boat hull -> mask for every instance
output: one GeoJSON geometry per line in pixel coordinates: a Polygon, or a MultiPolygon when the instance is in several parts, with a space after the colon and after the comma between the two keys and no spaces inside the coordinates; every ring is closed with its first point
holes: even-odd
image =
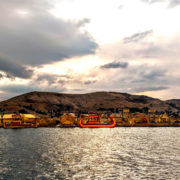
{"type": "Polygon", "coordinates": [[[3,126],[3,128],[15,128],[13,129],[22,128],[35,128],[39,126],[35,123],[33,124],[27,124],[17,123],[19,124],[12,123],[8,124],[4,123],[3,126]]]}

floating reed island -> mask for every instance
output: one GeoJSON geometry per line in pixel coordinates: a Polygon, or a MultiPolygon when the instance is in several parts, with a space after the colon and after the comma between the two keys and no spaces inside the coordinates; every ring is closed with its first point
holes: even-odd
{"type": "Polygon", "coordinates": [[[156,110],[150,110],[149,109],[148,114],[140,113],[130,113],[130,109],[123,109],[121,113],[105,114],[81,114],[69,113],[65,113],[59,117],[49,118],[51,117],[39,117],[35,115],[31,114],[5,114],[1,115],[0,124],[1,127],[6,128],[27,128],[48,127],[96,127],[100,128],[111,127],[180,127],[180,117],[169,116],[165,113],[161,114],[156,114],[156,110]]]}

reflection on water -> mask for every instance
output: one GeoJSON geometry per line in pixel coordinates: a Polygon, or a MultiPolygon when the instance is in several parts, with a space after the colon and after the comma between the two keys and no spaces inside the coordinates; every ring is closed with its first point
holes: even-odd
{"type": "Polygon", "coordinates": [[[86,179],[109,179],[121,179],[125,180],[134,179],[163,179],[180,179],[180,128],[118,128],[86,129],[74,128],[70,129],[54,128],[38,128],[36,129],[0,129],[0,179],[38,179],[48,180],[51,179],[75,179],[73,180],[86,179]]]}

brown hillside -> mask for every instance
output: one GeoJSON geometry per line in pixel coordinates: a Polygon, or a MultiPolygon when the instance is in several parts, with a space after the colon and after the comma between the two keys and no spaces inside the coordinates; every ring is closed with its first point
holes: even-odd
{"type": "Polygon", "coordinates": [[[179,110],[180,112],[180,99],[170,99],[172,100],[167,100],[166,103],[172,107],[173,107],[179,110]]]}
{"type": "Polygon", "coordinates": [[[85,94],[67,94],[47,92],[31,92],[26,94],[20,95],[0,103],[0,108],[1,112],[10,113],[31,113],[44,116],[48,116],[52,114],[59,116],[60,113],[67,112],[87,112],[91,113],[96,112],[110,112],[117,111],[123,108],[131,108],[132,111],[140,110],[147,111],[147,109],[155,109],[158,111],[166,111],[177,112],[179,109],[168,102],[159,100],[160,99],[155,99],[150,97],[144,96],[131,95],[126,93],[106,92],[97,92],[85,94]]]}

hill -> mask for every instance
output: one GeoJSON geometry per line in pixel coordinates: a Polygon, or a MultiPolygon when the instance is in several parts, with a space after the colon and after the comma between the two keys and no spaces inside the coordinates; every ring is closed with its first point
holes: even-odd
{"type": "Polygon", "coordinates": [[[166,103],[172,107],[173,107],[179,111],[180,111],[180,99],[170,99],[172,100],[167,100],[166,103]]]}
{"type": "Polygon", "coordinates": [[[83,94],[68,94],[48,92],[37,92],[35,91],[17,96],[8,100],[0,102],[0,110],[2,114],[2,112],[9,113],[31,113],[43,116],[48,116],[52,115],[57,116],[64,112],[93,113],[100,112],[117,112],[124,108],[130,108],[131,112],[139,111],[140,112],[147,112],[148,109],[155,109],[159,112],[164,112],[164,111],[173,113],[177,113],[180,109],[180,100],[172,100],[164,101],[146,96],[132,95],[126,93],[108,92],[98,92],[83,94]]]}

